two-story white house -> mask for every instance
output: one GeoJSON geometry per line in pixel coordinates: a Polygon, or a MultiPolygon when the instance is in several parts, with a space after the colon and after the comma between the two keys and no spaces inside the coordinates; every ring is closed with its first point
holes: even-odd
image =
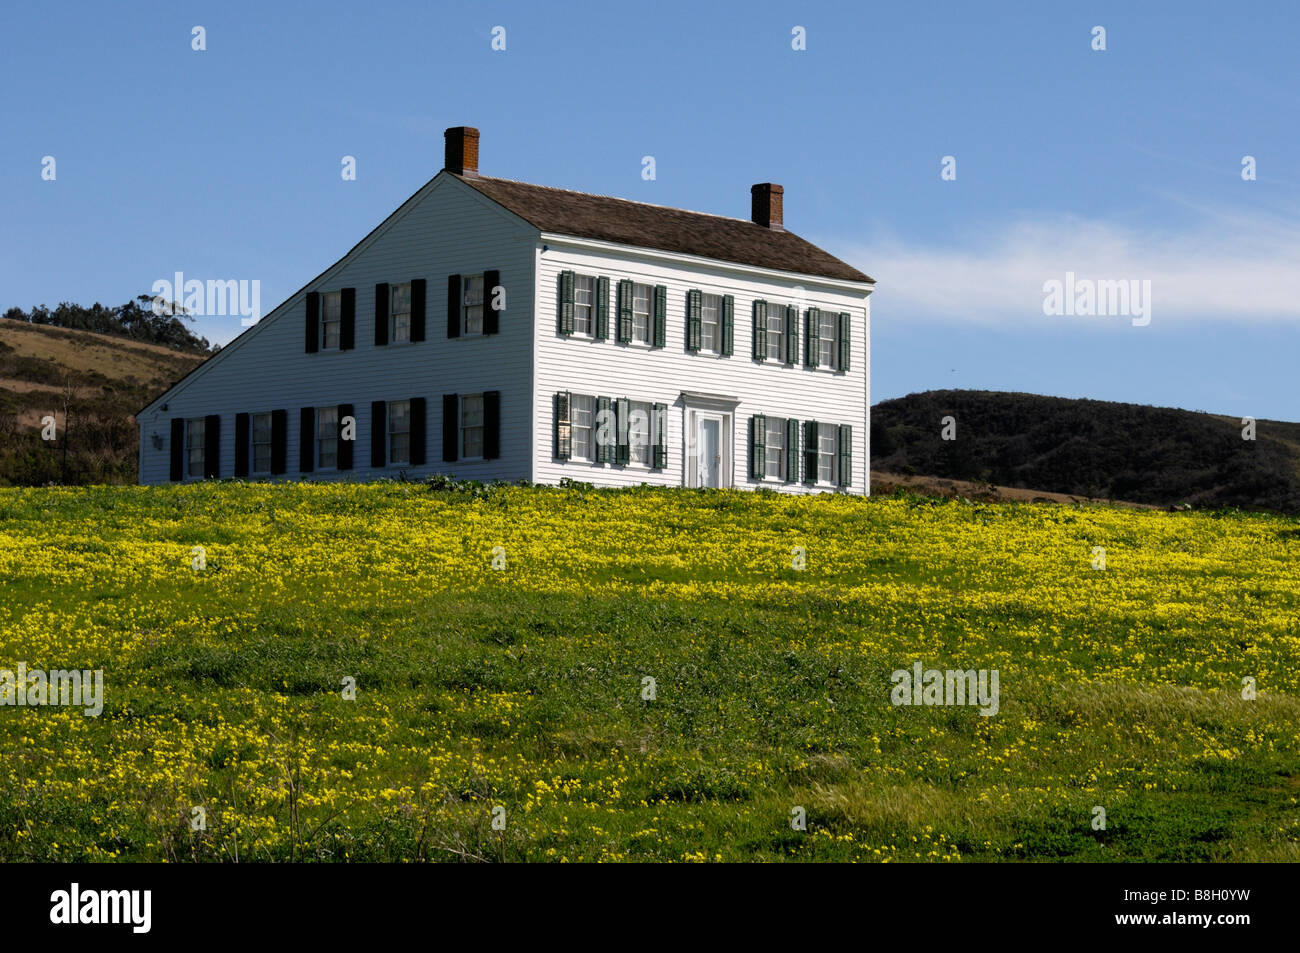
{"type": "Polygon", "coordinates": [[[451,474],[462,478],[553,483],[566,477],[601,485],[641,484],[778,489],[791,492],[869,492],[869,301],[873,279],[783,228],[783,189],[771,183],[752,186],[750,221],[480,176],[476,128],[447,129],[445,168],[337,262],[140,411],[140,481],[147,484],[215,478],[371,479],[451,474]]]}

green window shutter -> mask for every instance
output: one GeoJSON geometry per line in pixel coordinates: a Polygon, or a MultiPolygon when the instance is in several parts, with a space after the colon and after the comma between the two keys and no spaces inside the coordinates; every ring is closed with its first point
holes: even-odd
{"type": "Polygon", "coordinates": [[[609,277],[600,276],[597,281],[596,320],[595,336],[596,340],[607,340],[609,335],[610,287],[609,277]]]}
{"type": "Polygon", "coordinates": [[[785,482],[789,483],[798,482],[799,472],[799,447],[800,431],[799,420],[790,417],[786,422],[786,469],[785,482]]]}
{"type": "Polygon", "coordinates": [[[372,469],[381,469],[387,465],[387,417],[385,401],[372,401],[370,419],[370,464],[372,469]]]}
{"type": "Polygon", "coordinates": [[[426,333],[426,313],[427,279],[421,278],[411,279],[410,341],[415,342],[424,342],[426,333]]]}
{"type": "Polygon", "coordinates": [[[375,287],[374,302],[374,328],[373,340],[375,346],[385,346],[388,342],[390,287],[388,283],[377,283],[375,287]]]}
{"type": "Polygon", "coordinates": [[[575,273],[569,269],[560,273],[560,292],[559,333],[563,335],[573,334],[575,325],[574,314],[575,284],[575,273]]]}
{"type": "Polygon", "coordinates": [[[653,315],[654,325],[652,339],[654,347],[664,347],[666,343],[666,311],[667,289],[665,285],[656,285],[654,289],[653,315]]]}
{"type": "Polygon", "coordinates": [[[448,276],[447,305],[447,338],[456,338],[460,336],[460,322],[462,305],[461,286],[461,277],[458,273],[448,276]]]}
{"type": "Polygon", "coordinates": [[[571,396],[569,392],[559,392],[554,395],[554,425],[555,455],[558,460],[570,460],[572,453],[572,437],[570,412],[571,396]]]}
{"type": "Polygon", "coordinates": [[[852,430],[851,425],[844,424],[839,426],[839,475],[838,484],[842,487],[851,486],[852,482],[852,430]]]}
{"type": "Polygon", "coordinates": [[[340,295],[340,337],[339,350],[345,350],[355,349],[356,288],[342,288],[340,295]]]}
{"type": "Polygon", "coordinates": [[[765,360],[767,348],[767,303],[761,300],[754,300],[753,305],[752,334],[752,353],[753,359],[761,362],[765,360]]]}
{"type": "Polygon", "coordinates": [[[838,343],[838,370],[845,371],[850,370],[851,334],[850,317],[848,313],[839,313],[837,321],[838,343]]]}
{"type": "Polygon", "coordinates": [[[612,463],[612,452],[616,427],[611,414],[611,401],[609,397],[599,396],[597,400],[596,439],[596,463],[612,463]]]}
{"type": "Polygon", "coordinates": [[[797,308],[793,305],[787,305],[785,309],[785,345],[784,364],[793,365],[797,363],[798,347],[798,315],[797,308]]]}
{"type": "Polygon", "coordinates": [[[300,411],[300,422],[299,473],[313,473],[315,454],[315,407],[302,407],[300,411]]]}
{"type": "Polygon", "coordinates": [[[500,455],[501,420],[501,398],[500,391],[484,391],[483,396],[483,459],[488,460],[499,459],[500,455]]]}
{"type": "Polygon", "coordinates": [[[813,484],[817,483],[818,465],[818,422],[814,420],[804,421],[804,483],[813,484]]]}
{"type": "Polygon", "coordinates": [[[453,462],[458,459],[459,445],[459,399],[458,394],[444,394],[442,402],[442,462],[453,462]]]}
{"type": "Polygon", "coordinates": [[[320,317],[320,296],[318,292],[307,292],[305,300],[306,313],[305,336],[305,352],[314,353],[318,351],[319,343],[320,317]]]}
{"type": "Polygon", "coordinates": [[[175,481],[182,481],[185,475],[186,453],[185,441],[186,423],[183,418],[172,418],[170,426],[170,480],[175,481]]]}
{"type": "Polygon", "coordinates": [[[756,480],[762,480],[765,474],[766,444],[766,419],[764,415],[753,415],[751,419],[751,477],[756,480]]]}
{"type": "Polygon", "coordinates": [[[235,453],[234,466],[234,476],[238,478],[245,478],[249,476],[250,468],[251,426],[251,418],[249,413],[236,413],[235,418],[235,438],[234,449],[235,453]]]}
{"type": "MultiPolygon", "coordinates": [[[[414,397],[409,400],[409,461],[411,466],[424,466],[426,462],[427,414],[426,397],[414,397]]],[[[348,468],[351,468],[351,449],[348,443],[348,468]]]]}
{"type": "Polygon", "coordinates": [[[663,470],[668,464],[667,437],[668,424],[667,415],[667,405],[663,403],[655,403],[654,408],[653,426],[655,439],[654,448],[654,468],[663,470]]]}
{"type": "Polygon", "coordinates": [[[626,398],[618,398],[616,402],[617,440],[615,463],[624,466],[630,462],[630,446],[629,425],[630,401],[626,398]]]}
{"type": "Polygon", "coordinates": [[[617,320],[617,342],[622,343],[629,343],[632,338],[632,327],[633,323],[632,312],[633,284],[631,280],[625,279],[620,281],[618,285],[617,320]]]}
{"type": "Polygon", "coordinates": [[[702,336],[702,292],[697,289],[690,289],[687,295],[686,350],[692,352],[698,352],[701,346],[702,336]]]}
{"type": "Polygon", "coordinates": [[[820,311],[816,308],[809,308],[805,313],[805,366],[814,368],[818,367],[820,340],[820,311]]]}
{"type": "Polygon", "coordinates": [[[732,356],[734,349],[734,295],[724,295],[722,299],[721,327],[722,345],[721,352],[723,356],[732,356]]]}

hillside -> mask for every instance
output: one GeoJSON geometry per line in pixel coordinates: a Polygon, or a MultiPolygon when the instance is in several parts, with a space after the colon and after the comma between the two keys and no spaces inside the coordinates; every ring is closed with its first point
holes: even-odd
{"type": "Polygon", "coordinates": [[[25,660],[31,669],[103,670],[103,694],[74,707],[7,709],[0,721],[0,757],[0,861],[810,860],[1277,861],[1300,860],[1300,676],[1294,626],[1300,606],[1297,521],[1276,515],[717,491],[437,487],[399,483],[254,485],[223,482],[147,488],[0,488],[0,659],[25,660]],[[898,697],[898,684],[914,668],[988,675],[978,699],[898,697]],[[205,808],[206,829],[190,829],[194,806],[205,808]]]}
{"type": "Polygon", "coordinates": [[[197,364],[206,356],[117,336],[0,319],[0,484],[85,483],[135,482],[138,438],[133,416],[138,409],[197,364]],[[56,417],[57,439],[51,442],[41,438],[41,420],[48,415],[56,417]],[[71,429],[65,434],[65,409],[71,412],[71,429]],[[65,462],[64,438],[68,436],[65,462]]]}
{"type": "Polygon", "coordinates": [[[1161,505],[1189,503],[1197,507],[1237,506],[1300,513],[1300,423],[1257,420],[1256,441],[1243,441],[1241,419],[1169,408],[1001,392],[945,390],[920,393],[878,404],[872,409],[872,469],[905,475],[921,475],[1076,496],[1161,505]],[[941,440],[941,420],[948,415],[957,421],[957,440],[941,440]]]}

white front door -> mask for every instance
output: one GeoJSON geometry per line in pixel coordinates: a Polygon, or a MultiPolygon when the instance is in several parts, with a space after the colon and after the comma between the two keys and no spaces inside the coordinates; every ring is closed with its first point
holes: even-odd
{"type": "Polygon", "coordinates": [[[721,487],[722,461],[722,426],[720,418],[702,415],[699,419],[699,432],[697,438],[697,445],[699,449],[698,476],[698,486],[716,488],[721,487]]]}

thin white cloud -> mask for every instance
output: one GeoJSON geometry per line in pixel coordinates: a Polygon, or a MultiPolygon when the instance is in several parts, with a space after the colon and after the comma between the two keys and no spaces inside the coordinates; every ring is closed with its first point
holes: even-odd
{"type": "Polygon", "coordinates": [[[845,258],[878,280],[872,306],[912,320],[948,323],[1018,325],[1049,321],[1086,321],[1090,318],[1047,318],[1043,313],[1044,283],[1072,271],[1078,279],[1151,281],[1152,324],[1196,322],[1284,323],[1300,319],[1300,223],[1263,212],[1221,211],[1193,208],[1198,223],[1184,230],[1144,229],[1069,216],[1023,220],[996,228],[962,234],[944,247],[886,238],[850,246],[845,258]]]}

